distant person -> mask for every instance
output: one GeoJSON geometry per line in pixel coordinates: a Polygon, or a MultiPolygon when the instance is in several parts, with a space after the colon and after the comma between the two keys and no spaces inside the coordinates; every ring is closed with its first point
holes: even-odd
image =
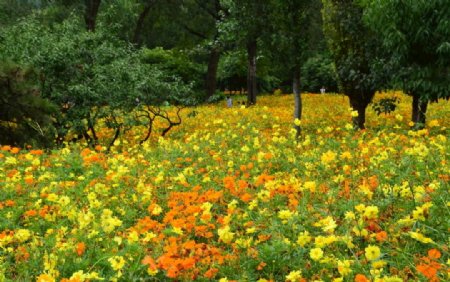
{"type": "Polygon", "coordinates": [[[323,85],[322,88],[320,90],[321,94],[325,94],[326,90],[326,89],[323,85]]]}
{"type": "Polygon", "coordinates": [[[226,102],[227,100],[227,107],[230,108],[231,108],[233,104],[232,99],[230,96],[228,96],[226,102]]]}

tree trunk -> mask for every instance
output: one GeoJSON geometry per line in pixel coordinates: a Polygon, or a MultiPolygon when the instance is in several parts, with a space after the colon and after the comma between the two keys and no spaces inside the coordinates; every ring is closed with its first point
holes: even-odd
{"type": "Polygon", "coordinates": [[[352,118],[353,122],[353,125],[355,129],[359,129],[361,130],[365,129],[366,110],[368,103],[366,103],[362,101],[355,101],[354,99],[350,98],[350,104],[353,109],[357,111],[358,115],[358,116],[352,118]]]}
{"type": "Polygon", "coordinates": [[[247,83],[247,103],[248,105],[252,105],[256,104],[257,89],[256,72],[256,66],[257,46],[257,42],[256,40],[252,40],[247,43],[248,66],[247,83]]]}
{"type": "Polygon", "coordinates": [[[88,31],[95,31],[96,23],[96,19],[101,1],[102,0],[85,0],[86,7],[85,16],[85,20],[86,26],[88,31]]]}
{"type": "Polygon", "coordinates": [[[426,113],[428,105],[428,101],[426,100],[421,100],[419,95],[413,95],[412,108],[412,121],[414,124],[414,128],[417,129],[422,129],[425,127],[426,119],[426,113]]]}
{"type": "MultiPolygon", "coordinates": [[[[300,89],[300,77],[299,68],[296,68],[293,73],[293,91],[295,104],[294,113],[294,120],[296,119],[301,120],[302,116],[302,103],[300,89]]],[[[299,125],[295,125],[294,127],[296,131],[296,139],[298,139],[301,133],[301,126],[299,125]]]]}
{"type": "Polygon", "coordinates": [[[136,25],[133,38],[133,43],[137,45],[138,46],[140,46],[142,42],[141,41],[141,35],[143,27],[145,20],[149,13],[151,9],[151,8],[155,2],[154,0],[149,0],[146,4],[143,11],[140,14],[137,22],[136,25]]]}
{"type": "Polygon", "coordinates": [[[213,48],[211,51],[209,58],[208,67],[206,78],[205,87],[206,85],[206,97],[207,99],[214,95],[217,85],[217,74],[218,66],[220,58],[220,52],[217,48],[213,48]]]}

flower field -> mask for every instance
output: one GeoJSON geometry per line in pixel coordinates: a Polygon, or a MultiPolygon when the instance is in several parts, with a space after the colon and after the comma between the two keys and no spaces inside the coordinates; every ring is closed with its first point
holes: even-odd
{"type": "Polygon", "coordinates": [[[226,108],[225,103],[185,110],[183,123],[164,139],[155,138],[141,146],[134,144],[141,138],[139,128],[134,129],[108,153],[100,146],[91,149],[72,144],[62,149],[47,152],[33,148],[25,149],[2,146],[0,152],[0,281],[216,281],[450,281],[450,203],[449,189],[450,169],[450,103],[443,101],[429,106],[427,129],[416,131],[409,131],[410,98],[399,94],[401,105],[390,115],[377,116],[370,108],[367,115],[367,131],[355,132],[350,124],[351,114],[345,96],[305,94],[301,141],[295,142],[292,115],[293,97],[285,95],[260,97],[257,106],[249,108],[226,108]]]}

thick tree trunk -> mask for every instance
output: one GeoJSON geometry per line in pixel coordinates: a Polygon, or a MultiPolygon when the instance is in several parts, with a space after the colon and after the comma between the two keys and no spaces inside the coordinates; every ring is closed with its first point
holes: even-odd
{"type": "Polygon", "coordinates": [[[209,98],[214,95],[217,85],[217,73],[220,57],[220,52],[217,48],[213,48],[211,51],[209,58],[208,66],[205,84],[206,88],[206,98],[209,98]]]}
{"type": "Polygon", "coordinates": [[[350,104],[353,109],[357,111],[358,115],[359,116],[353,117],[353,125],[355,129],[359,129],[361,130],[365,129],[366,109],[369,103],[362,101],[358,101],[354,99],[350,98],[350,104]]]}
{"type": "Polygon", "coordinates": [[[140,14],[137,22],[136,25],[133,38],[133,43],[137,45],[138,46],[140,46],[142,42],[141,41],[141,35],[144,23],[151,9],[151,8],[155,2],[154,0],[149,0],[144,7],[144,9],[140,14]]]}
{"type": "Polygon", "coordinates": [[[248,105],[252,105],[256,104],[257,88],[256,66],[257,48],[257,42],[256,40],[252,40],[247,43],[248,66],[247,83],[247,103],[248,105]]]}
{"type": "Polygon", "coordinates": [[[85,15],[85,19],[86,27],[88,31],[95,31],[96,23],[96,19],[101,1],[102,0],[85,0],[86,8],[85,15]]]}
{"type": "MultiPolygon", "coordinates": [[[[300,89],[300,75],[299,68],[296,68],[293,73],[293,90],[295,106],[294,111],[294,120],[296,119],[301,120],[302,116],[302,103],[300,89]]],[[[301,133],[301,126],[299,125],[295,125],[294,127],[296,131],[296,139],[298,139],[301,133]]]]}
{"type": "Polygon", "coordinates": [[[412,121],[414,124],[414,128],[417,129],[422,129],[425,127],[426,119],[426,113],[428,106],[428,101],[426,100],[421,100],[419,95],[413,95],[412,108],[412,121]]]}

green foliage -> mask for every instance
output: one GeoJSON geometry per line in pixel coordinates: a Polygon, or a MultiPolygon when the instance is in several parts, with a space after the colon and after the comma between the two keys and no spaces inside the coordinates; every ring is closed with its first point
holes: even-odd
{"type": "Polygon", "coordinates": [[[97,124],[102,121],[112,129],[123,133],[134,119],[131,115],[124,115],[133,111],[139,103],[156,106],[171,104],[188,104],[194,102],[189,97],[190,86],[186,84],[175,74],[170,75],[163,69],[157,65],[143,62],[145,57],[145,51],[134,50],[130,45],[116,38],[100,27],[94,32],[85,32],[83,24],[72,18],[50,28],[42,26],[32,18],[17,25],[5,30],[3,43],[0,47],[1,54],[21,63],[28,63],[40,70],[41,80],[40,88],[42,96],[60,107],[55,124],[58,139],[63,140],[74,137],[78,138],[82,136],[92,144],[99,142],[96,130],[97,124]],[[118,116],[125,116],[125,119],[119,119],[118,116]]]}
{"type": "Polygon", "coordinates": [[[230,90],[238,90],[246,87],[247,64],[245,51],[240,50],[238,51],[229,51],[224,53],[220,61],[218,68],[218,78],[219,84],[222,89],[228,88],[230,90]]]}
{"type": "Polygon", "coordinates": [[[0,144],[13,144],[19,146],[23,146],[27,144],[38,146],[47,146],[52,140],[53,134],[51,124],[51,115],[55,112],[56,108],[48,100],[42,99],[38,86],[38,78],[37,74],[33,69],[20,66],[10,62],[0,61],[0,144]]]}
{"type": "Polygon", "coordinates": [[[186,84],[192,84],[193,89],[200,90],[202,86],[204,71],[204,66],[194,62],[185,52],[177,50],[166,50],[160,47],[152,49],[142,49],[142,61],[147,64],[155,66],[159,69],[178,77],[186,84]]]}
{"type": "Polygon", "coordinates": [[[425,101],[429,100],[436,101],[441,98],[450,98],[450,46],[449,42],[450,32],[450,22],[448,18],[450,11],[449,1],[435,0],[405,1],[395,0],[381,0],[379,1],[365,1],[365,19],[370,25],[382,38],[383,46],[390,51],[390,60],[395,67],[390,72],[394,85],[403,89],[406,93],[418,96],[425,101]]]}
{"type": "Polygon", "coordinates": [[[331,59],[324,55],[319,55],[314,56],[308,59],[302,66],[301,72],[302,76],[302,80],[301,86],[303,90],[308,92],[315,93],[320,93],[320,88],[325,87],[327,92],[338,92],[335,69],[334,65],[331,59]]]}
{"type": "Polygon", "coordinates": [[[382,79],[378,72],[372,71],[378,60],[378,45],[380,42],[374,33],[369,31],[368,27],[363,22],[363,8],[356,1],[348,0],[344,1],[326,0],[322,11],[324,22],[324,30],[329,46],[332,57],[335,63],[337,76],[340,88],[343,93],[351,97],[370,102],[377,88],[380,87],[382,79]]]}
{"type": "Polygon", "coordinates": [[[397,109],[397,107],[400,102],[399,98],[395,97],[391,98],[384,98],[372,104],[372,106],[373,110],[378,114],[376,115],[381,115],[382,113],[387,114],[389,114],[397,109]]]}

